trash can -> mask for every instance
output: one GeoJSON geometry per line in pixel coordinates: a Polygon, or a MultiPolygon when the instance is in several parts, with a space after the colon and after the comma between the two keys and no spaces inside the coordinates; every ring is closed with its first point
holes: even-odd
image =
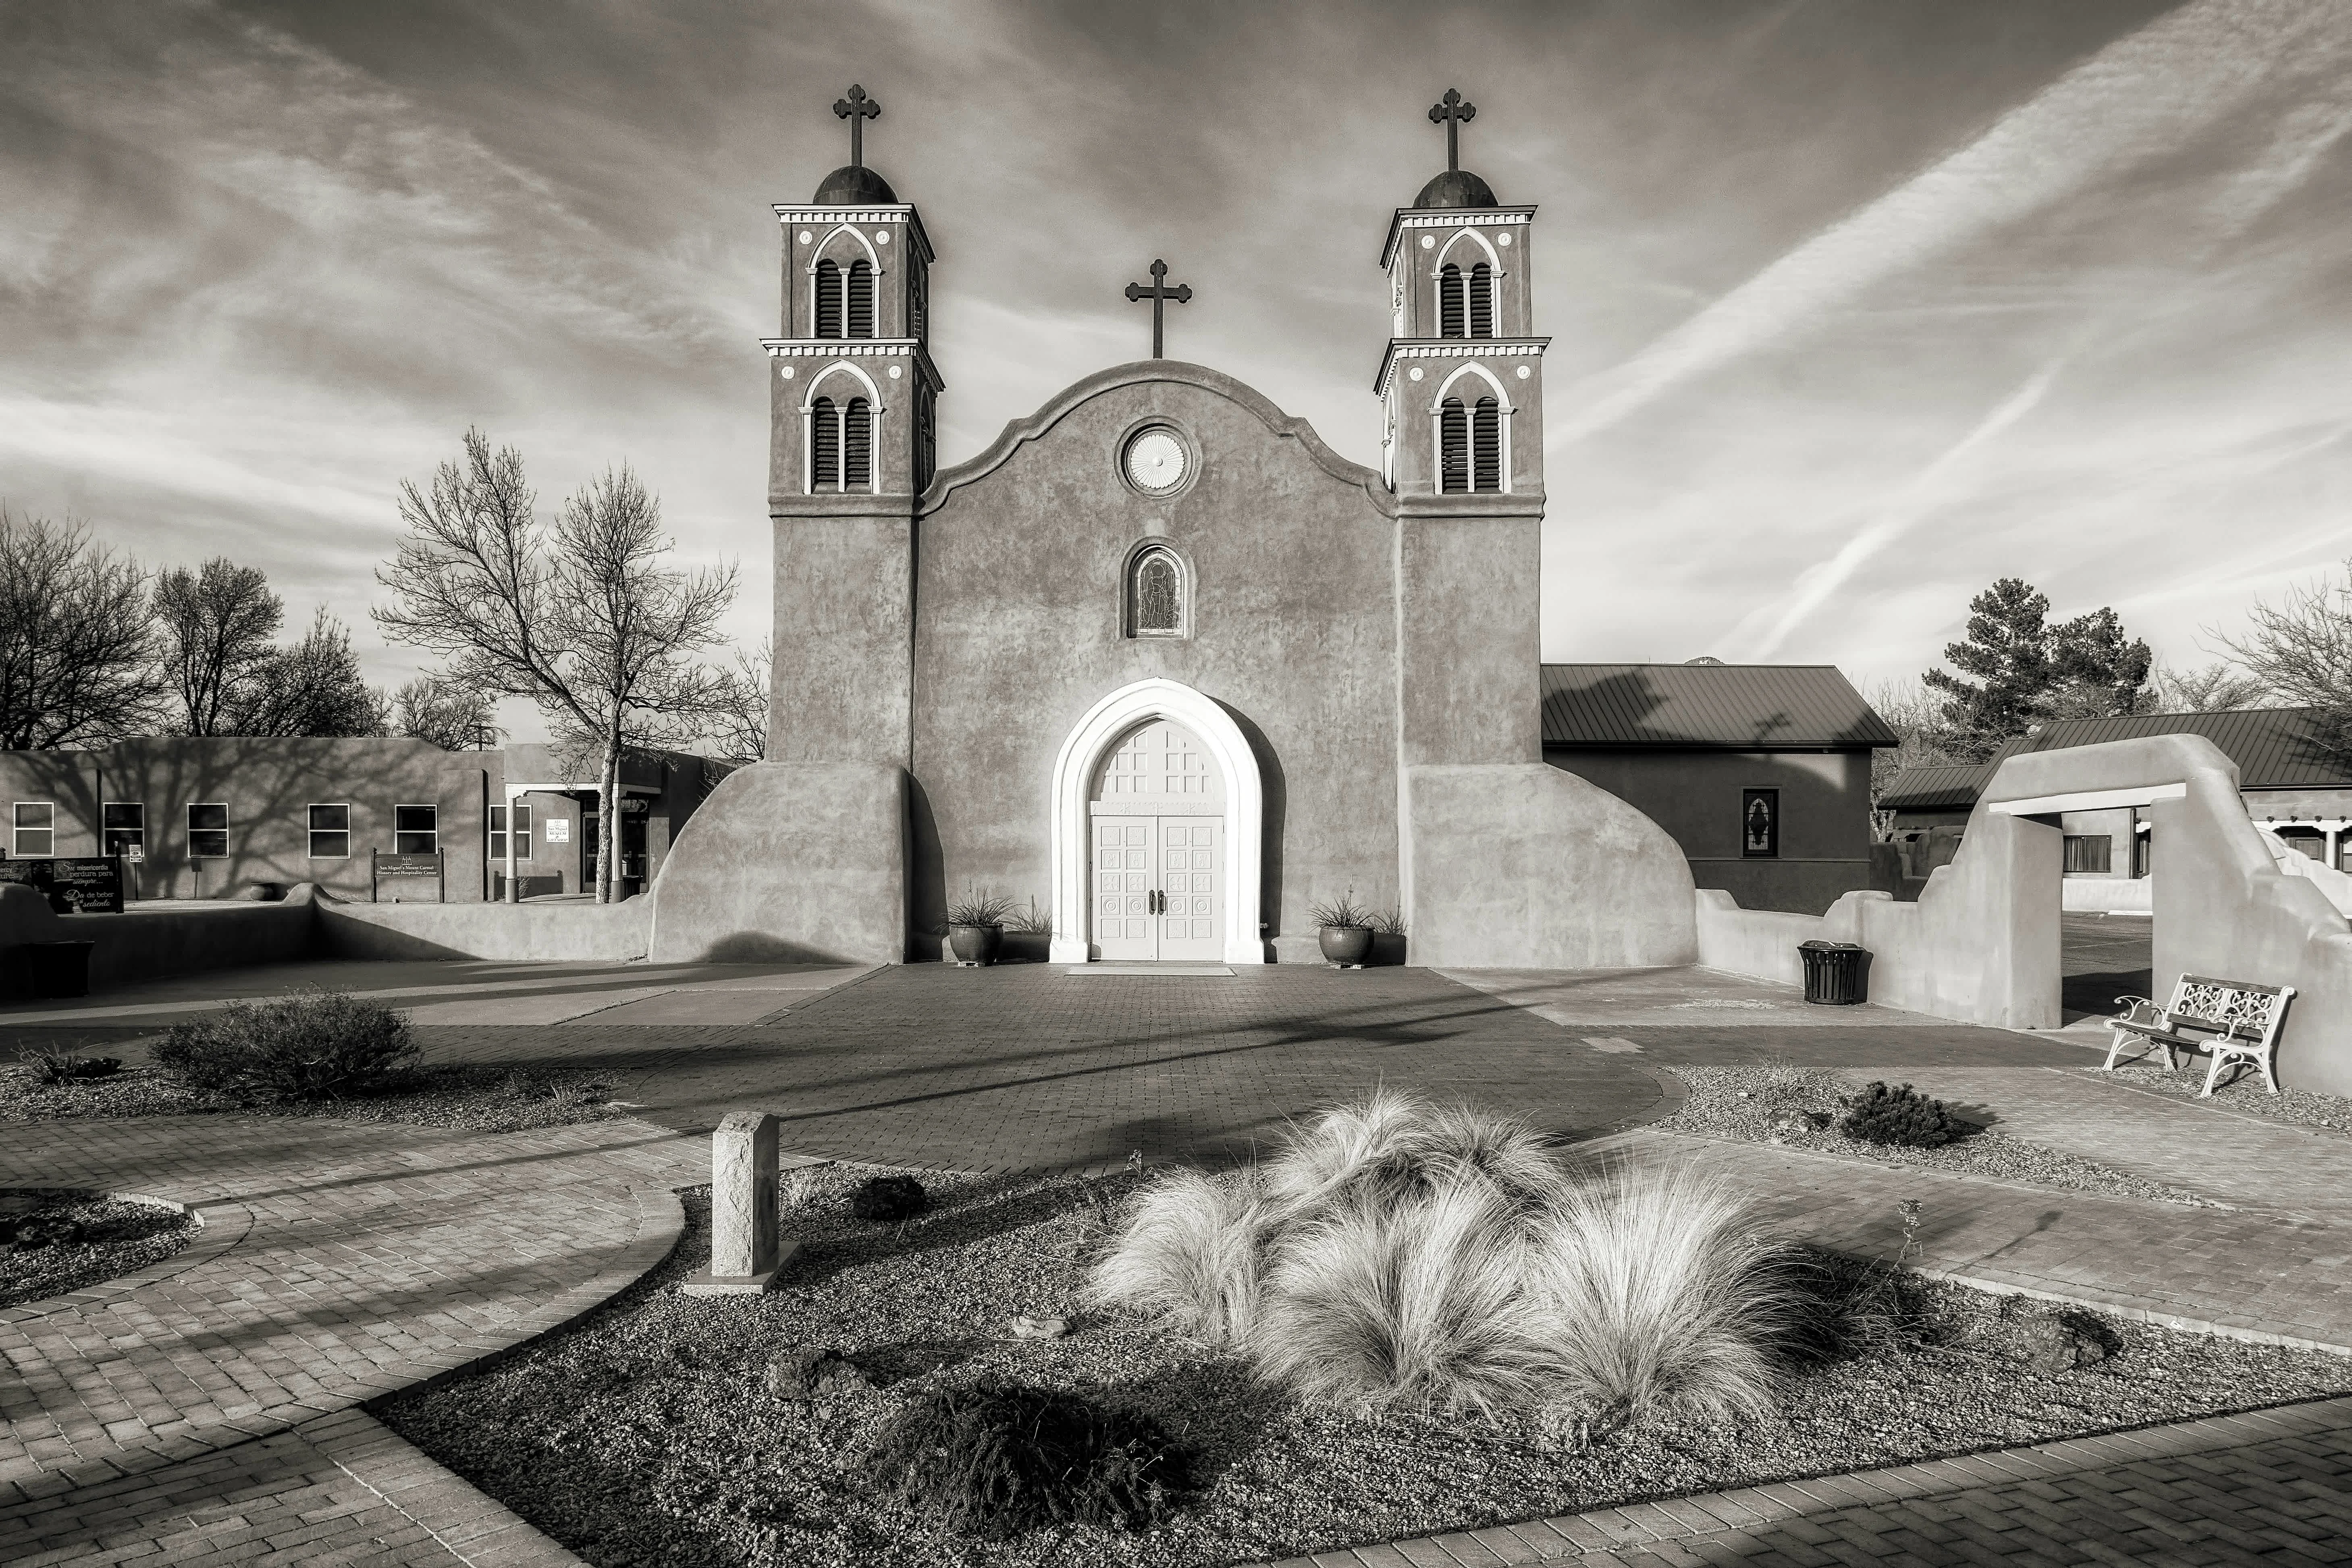
{"type": "Polygon", "coordinates": [[[90,941],[53,941],[26,944],[32,995],[40,998],[82,997],[88,994],[89,958],[96,943],[90,941]]]}
{"type": "Polygon", "coordinates": [[[1855,943],[1808,940],[1799,944],[1804,974],[1804,998],[1807,1003],[1827,1005],[1854,1005],[1867,1001],[1870,951],[1855,943]]]}

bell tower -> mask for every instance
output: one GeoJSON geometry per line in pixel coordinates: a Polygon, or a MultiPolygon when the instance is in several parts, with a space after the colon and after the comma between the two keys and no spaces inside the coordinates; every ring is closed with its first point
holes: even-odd
{"type": "Polygon", "coordinates": [[[917,210],[863,161],[863,127],[882,107],[855,84],[832,108],[851,128],[851,163],[827,175],[808,203],[774,205],[782,233],[781,336],[761,341],[771,362],[772,423],[769,508],[774,536],[774,638],[768,760],[793,763],[875,763],[906,766],[909,753],[915,510],[934,470],[936,401],[943,384],[928,350],[928,272],[934,255],[917,210]]]}
{"type": "Polygon", "coordinates": [[[1530,335],[1529,237],[1535,208],[1501,205],[1486,181],[1459,166],[1459,131],[1476,110],[1450,89],[1429,116],[1446,128],[1449,168],[1428,182],[1412,206],[1396,210],[1381,258],[1390,279],[1392,331],[1374,386],[1384,404],[1384,468],[1397,511],[1399,776],[1418,766],[1539,763],[1539,534],[1544,505],[1540,369],[1547,340],[1530,335]]]}

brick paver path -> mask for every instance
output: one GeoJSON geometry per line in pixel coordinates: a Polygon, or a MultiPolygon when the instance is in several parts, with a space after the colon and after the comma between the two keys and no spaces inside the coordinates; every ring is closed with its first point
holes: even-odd
{"type": "MultiPolygon", "coordinates": [[[[210,1117],[11,1125],[0,1145],[0,1184],[84,1186],[142,1194],[188,1205],[205,1223],[197,1245],[138,1276],[0,1312],[0,1356],[12,1374],[0,1387],[0,1562],[91,1561],[92,1540],[136,1543],[178,1534],[295,1552],[287,1561],[317,1561],[325,1540],[403,1534],[391,1497],[417,1475],[393,1458],[383,1487],[337,1456],[391,1449],[354,1405],[533,1336],[602,1302],[667,1254],[679,1229],[675,1187],[707,1178],[707,1144],[643,1122],[616,1121],[499,1136],[299,1119],[210,1117]]],[[[436,1529],[402,1514],[436,1542],[492,1528],[507,1552],[544,1549],[477,1508],[436,1529]]]]}
{"type": "MultiPolygon", "coordinates": [[[[839,976],[763,999],[758,984],[578,976],[562,985],[598,1005],[441,994],[420,1030],[430,1055],[596,1070],[646,1119],[498,1137],[384,1126],[238,1118],[9,1126],[0,1143],[0,1184],[89,1184],[185,1201],[207,1221],[198,1246],[140,1277],[0,1314],[0,1352],[16,1380],[0,1387],[0,1562],[569,1563],[569,1555],[373,1423],[358,1402],[561,1323],[648,1268],[676,1233],[675,1187],[706,1178],[707,1145],[676,1134],[742,1107],[782,1115],[788,1149],[975,1169],[1113,1163],[1128,1153],[1229,1159],[1299,1111],[1384,1080],[1509,1109],[1580,1137],[1637,1124],[1674,1103],[1664,1062],[1776,1060],[1895,1073],[1991,1110],[2010,1131],[2223,1197],[2237,1210],[2185,1209],[2040,1191],[1761,1146],[1622,1131],[1621,1152],[1688,1153],[1769,1194],[1771,1217],[1827,1244],[1882,1251],[1895,1242],[1899,1200],[1921,1199],[1928,1267],[1967,1279],[2284,1338],[2352,1343],[2344,1206],[2315,1195],[2347,1174],[2346,1141],[2175,1104],[2084,1076],[2080,1046],[1864,1010],[1811,1014],[1783,993],[1704,975],[1483,976],[1476,990],[1424,971],[1279,970],[1221,980],[1073,978],[1045,966],[977,972],[928,966],[839,976]]],[[[1622,1562],[2324,1561],[2347,1527],[2347,1401],[2295,1411],[1627,1510],[1326,1558],[1360,1564],[1517,1562],[1612,1552],[1622,1562]]]]}

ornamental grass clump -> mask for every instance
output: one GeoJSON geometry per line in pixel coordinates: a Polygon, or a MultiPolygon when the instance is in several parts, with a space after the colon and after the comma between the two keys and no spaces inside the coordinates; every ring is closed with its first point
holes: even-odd
{"type": "Polygon", "coordinates": [[[1975,1127],[1955,1115],[1944,1101],[1920,1093],[1907,1083],[1894,1088],[1882,1081],[1874,1081],[1843,1102],[1847,1111],[1839,1127],[1845,1136],[1877,1145],[1921,1148],[1943,1147],[1977,1131],[1975,1127]]]}
{"type": "Polygon", "coordinates": [[[936,1388],[891,1416],[877,1436],[870,1456],[886,1489],[937,1516],[950,1531],[996,1540],[1056,1523],[1137,1529],[1155,1523],[1191,1483],[1185,1457],[1155,1422],[1139,1414],[1102,1406],[1066,1392],[1018,1386],[936,1388]]]}
{"type": "Polygon", "coordinates": [[[154,1051],[155,1063],[191,1088],[254,1101],[290,1101],[382,1090],[420,1055],[403,1015],[345,992],[318,989],[256,1002],[233,1001],[200,1021],[174,1025],[154,1051]]]}
{"type": "Polygon", "coordinates": [[[1265,1378],[1307,1401],[1370,1410],[1391,1405],[1483,1415],[1643,1414],[1668,1408],[1725,1420],[1769,1408],[1794,1300],[1788,1248],[1751,1236],[1746,1200],[1727,1184],[1684,1167],[1573,1174],[1526,1123],[1465,1107],[1438,1108],[1386,1089],[1291,1130],[1264,1166],[1221,1177],[1173,1172],[1133,1199],[1124,1228],[1092,1268],[1087,1291],[1093,1304],[1136,1310],[1185,1334],[1244,1356],[1265,1378]]]}

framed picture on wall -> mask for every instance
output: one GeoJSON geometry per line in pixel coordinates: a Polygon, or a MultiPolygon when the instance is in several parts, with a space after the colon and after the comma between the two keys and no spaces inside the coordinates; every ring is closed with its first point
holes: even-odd
{"type": "Polygon", "coordinates": [[[1742,858],[1778,858],[1778,790],[1773,788],[1749,788],[1742,791],[1742,858]]]}

